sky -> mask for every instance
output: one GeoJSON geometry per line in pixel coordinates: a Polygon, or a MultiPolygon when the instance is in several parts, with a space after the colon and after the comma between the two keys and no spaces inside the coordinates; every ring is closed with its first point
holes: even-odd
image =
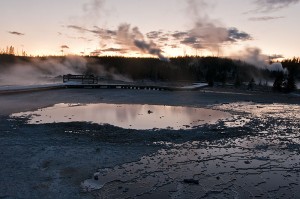
{"type": "Polygon", "coordinates": [[[86,55],[109,55],[158,57],[162,61],[170,57],[189,55],[208,56],[241,57],[246,54],[250,56],[258,56],[263,55],[275,58],[285,58],[300,57],[300,28],[298,20],[300,16],[300,0],[50,0],[0,0],[0,50],[5,50],[7,46],[14,46],[17,54],[25,50],[28,55],[36,56],[69,54],[86,55]]]}

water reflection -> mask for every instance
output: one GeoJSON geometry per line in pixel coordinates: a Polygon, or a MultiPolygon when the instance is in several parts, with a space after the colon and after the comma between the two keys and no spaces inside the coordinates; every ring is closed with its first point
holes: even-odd
{"type": "Polygon", "coordinates": [[[134,129],[150,129],[157,128],[161,129],[172,128],[176,130],[181,129],[189,129],[199,125],[216,123],[219,120],[229,118],[230,114],[225,112],[201,108],[168,106],[156,105],[144,105],[122,104],[106,104],[102,103],[98,104],[69,104],[61,103],[47,108],[41,109],[31,112],[24,112],[11,115],[14,117],[26,117],[30,116],[29,124],[44,123],[67,122],[83,121],[101,124],[109,124],[123,128],[134,129]]]}
{"type": "Polygon", "coordinates": [[[300,174],[300,165],[299,161],[300,145],[299,129],[300,105],[241,103],[219,105],[214,107],[221,110],[234,111],[230,122],[220,123],[215,126],[231,126],[223,130],[229,134],[234,135],[241,129],[248,132],[238,137],[234,136],[221,139],[211,134],[211,140],[190,141],[183,143],[175,143],[159,141],[153,144],[163,147],[155,153],[141,157],[138,161],[125,163],[111,168],[101,168],[88,179],[81,183],[83,190],[92,191],[102,198],[144,198],[145,194],[149,198],[299,198],[300,174]]]}

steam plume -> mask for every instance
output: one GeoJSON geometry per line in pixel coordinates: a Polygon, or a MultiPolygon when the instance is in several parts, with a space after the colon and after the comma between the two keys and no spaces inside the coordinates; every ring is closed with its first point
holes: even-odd
{"type": "MultiPolygon", "coordinates": [[[[28,62],[21,62],[14,64],[8,64],[4,66],[0,66],[0,85],[29,85],[50,83],[54,82],[55,77],[65,74],[84,74],[88,71],[90,71],[94,74],[102,76],[110,76],[117,80],[130,81],[130,79],[124,76],[117,74],[113,70],[107,71],[102,65],[96,64],[88,64],[88,62],[85,58],[77,56],[68,56],[63,59],[55,58],[38,59],[38,58],[33,59],[28,62]]],[[[61,82],[62,80],[60,78],[55,81],[61,82]]]]}
{"type": "Polygon", "coordinates": [[[85,22],[91,22],[95,24],[97,21],[101,16],[102,12],[104,8],[105,0],[89,0],[89,2],[83,5],[84,17],[83,17],[85,22]]]}
{"type": "Polygon", "coordinates": [[[286,73],[287,71],[288,70],[284,69],[281,63],[269,63],[270,59],[275,58],[282,58],[282,56],[277,56],[271,57],[262,53],[261,49],[257,48],[245,48],[245,49],[241,51],[237,54],[230,56],[235,59],[239,59],[255,66],[258,68],[262,69],[266,69],[270,71],[280,71],[286,73]]]}
{"type": "Polygon", "coordinates": [[[117,34],[117,41],[122,45],[127,47],[131,50],[135,51],[139,51],[153,55],[157,56],[160,60],[164,61],[168,61],[169,59],[163,55],[163,52],[155,43],[151,41],[149,42],[145,41],[144,36],[139,30],[137,27],[130,28],[130,24],[121,24],[118,29],[117,34]]]}
{"type": "Polygon", "coordinates": [[[194,25],[192,29],[187,32],[187,36],[181,43],[189,45],[196,49],[201,48],[208,49],[215,52],[220,50],[221,45],[227,42],[234,42],[252,39],[252,37],[247,33],[239,31],[237,28],[227,28],[220,23],[215,20],[210,19],[205,13],[209,6],[210,5],[203,0],[188,0],[188,7],[189,13],[192,13],[192,17],[194,21],[194,25]],[[201,8],[201,13],[200,11],[201,8]]]}

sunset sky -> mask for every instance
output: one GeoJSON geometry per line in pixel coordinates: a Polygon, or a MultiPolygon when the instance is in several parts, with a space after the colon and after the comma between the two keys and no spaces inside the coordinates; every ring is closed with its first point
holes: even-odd
{"type": "Polygon", "coordinates": [[[299,24],[300,14],[300,0],[157,0],[44,0],[0,0],[0,7],[1,16],[0,21],[0,49],[6,49],[6,46],[13,45],[18,53],[24,50],[30,55],[58,55],[65,54],[143,56],[151,56],[163,59],[174,56],[191,55],[238,56],[251,50],[260,53],[270,56],[277,55],[287,58],[300,57],[300,28],[299,24]]]}

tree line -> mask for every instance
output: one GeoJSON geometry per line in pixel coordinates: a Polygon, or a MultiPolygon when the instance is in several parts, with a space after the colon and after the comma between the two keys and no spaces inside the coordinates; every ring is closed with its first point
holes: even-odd
{"type": "Polygon", "coordinates": [[[300,80],[300,58],[295,58],[291,59],[288,59],[281,61],[283,68],[287,69],[287,71],[286,73],[282,72],[277,72],[275,75],[275,80],[273,86],[273,90],[279,92],[291,92],[297,89],[296,82],[300,80]]]}
{"type": "Polygon", "coordinates": [[[6,46],[6,48],[0,49],[0,55],[12,55],[19,56],[17,55],[23,56],[27,56],[27,55],[26,51],[22,49],[21,52],[21,53],[13,46],[6,46]]]}
{"type": "MultiPolygon", "coordinates": [[[[188,56],[172,58],[171,57],[169,62],[165,62],[155,58],[139,58],[117,57],[96,57],[87,56],[85,57],[80,57],[86,59],[86,67],[83,73],[88,74],[94,74],[96,75],[101,74],[102,67],[108,72],[104,78],[110,78],[109,76],[113,73],[123,75],[134,80],[169,81],[172,82],[180,81],[201,82],[208,82],[210,86],[214,86],[217,83],[223,85],[231,84],[237,87],[247,84],[249,89],[252,89],[254,84],[261,85],[265,85],[269,82],[274,81],[273,87],[274,91],[289,92],[296,89],[296,81],[300,81],[300,59],[296,58],[283,60],[282,63],[283,68],[287,69],[288,73],[284,73],[283,71],[270,71],[264,68],[259,68],[245,62],[228,58],[188,56]]],[[[59,57],[37,57],[15,56],[7,54],[5,55],[0,55],[0,68],[7,67],[12,64],[21,62],[25,63],[36,62],[36,60],[46,60],[53,59],[63,64],[68,57],[61,56],[59,57]]]]}

